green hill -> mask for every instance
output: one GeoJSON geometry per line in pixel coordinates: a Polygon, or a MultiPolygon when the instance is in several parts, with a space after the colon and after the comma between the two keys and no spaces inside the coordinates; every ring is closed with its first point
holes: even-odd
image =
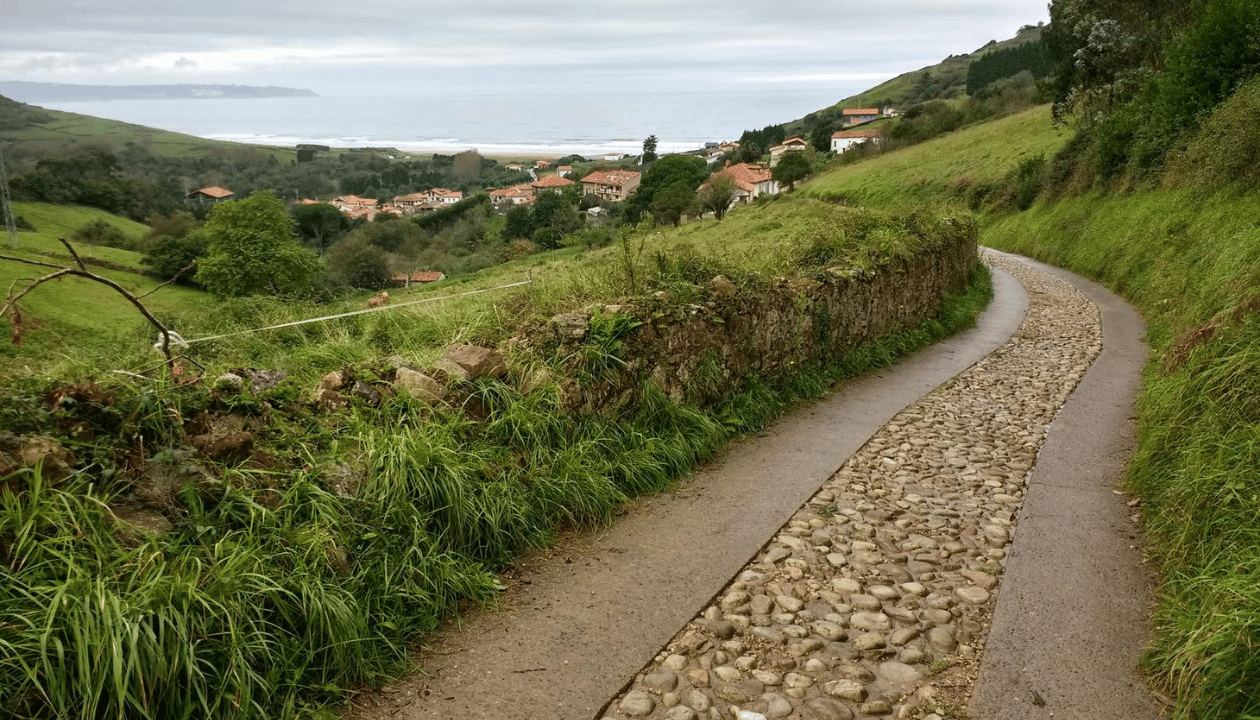
{"type": "MultiPolygon", "coordinates": [[[[119,150],[129,146],[137,146],[163,157],[193,157],[229,150],[259,147],[244,144],[213,140],[127,123],[67,112],[46,109],[22,103],[0,96],[0,146],[11,145],[5,149],[6,156],[39,157],[84,145],[107,145],[119,150]]],[[[277,159],[286,162],[296,158],[296,150],[283,148],[267,148],[277,159]]]]}

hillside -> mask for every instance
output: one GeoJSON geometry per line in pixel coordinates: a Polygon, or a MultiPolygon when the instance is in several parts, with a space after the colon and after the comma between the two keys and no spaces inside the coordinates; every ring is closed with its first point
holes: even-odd
{"type": "Polygon", "coordinates": [[[119,149],[133,145],[164,157],[186,158],[234,150],[261,150],[286,163],[296,158],[296,151],[288,148],[270,148],[208,139],[127,123],[67,112],[45,109],[0,96],[0,145],[8,144],[4,149],[7,157],[39,157],[84,146],[103,144],[119,149]]]}
{"type": "Polygon", "coordinates": [[[891,107],[902,111],[915,104],[933,99],[958,99],[967,97],[966,84],[968,69],[973,61],[992,51],[1009,49],[1041,38],[1044,26],[1025,26],[1015,37],[1000,41],[993,41],[969,53],[950,56],[939,63],[902,74],[860,93],[840,100],[831,106],[785,124],[788,135],[799,134],[821,118],[838,117],[842,109],[857,107],[891,107]]]}

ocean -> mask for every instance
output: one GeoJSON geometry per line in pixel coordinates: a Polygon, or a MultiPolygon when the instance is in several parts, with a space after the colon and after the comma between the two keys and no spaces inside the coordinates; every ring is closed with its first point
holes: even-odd
{"type": "Polygon", "coordinates": [[[207,138],[285,147],[307,142],[338,147],[393,147],[405,151],[451,153],[474,148],[487,155],[599,155],[612,152],[639,154],[645,137],[656,134],[660,153],[702,148],[705,143],[738,139],[743,131],[789,121],[836,103],[842,91],[819,88],[763,92],[708,92],[653,94],[395,96],[391,97],[346,97],[326,96],[303,98],[178,100],[134,100],[48,103],[45,107],[154,127],[207,138]]]}

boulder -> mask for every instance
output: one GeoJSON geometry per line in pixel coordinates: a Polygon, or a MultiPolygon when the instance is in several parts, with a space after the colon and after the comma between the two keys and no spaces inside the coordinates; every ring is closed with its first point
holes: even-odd
{"type": "Polygon", "coordinates": [[[718,275],[709,282],[709,287],[713,295],[720,298],[729,298],[733,296],[737,293],[738,289],[734,282],[724,275],[718,275]]]}
{"type": "Polygon", "coordinates": [[[551,317],[550,324],[562,338],[583,338],[589,330],[590,320],[589,315],[582,313],[565,313],[551,317]]]}
{"type": "Polygon", "coordinates": [[[468,377],[463,379],[474,380],[486,377],[501,378],[507,374],[507,368],[506,363],[502,355],[492,349],[473,345],[462,344],[448,347],[445,352],[440,362],[457,367],[468,377]]]}

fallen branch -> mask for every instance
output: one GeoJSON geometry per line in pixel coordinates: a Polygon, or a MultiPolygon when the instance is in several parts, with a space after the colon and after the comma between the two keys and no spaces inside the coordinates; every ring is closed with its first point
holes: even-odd
{"type": "Polygon", "coordinates": [[[160,349],[165,356],[167,365],[173,361],[170,349],[171,333],[139,300],[136,296],[111,279],[90,272],[85,264],[73,247],[63,238],[59,238],[77,264],[78,269],[49,263],[5,255],[0,255],[0,260],[5,260],[42,267],[54,268],[56,271],[38,279],[14,297],[13,292],[16,282],[10,289],[6,304],[0,310],[0,318],[17,307],[15,303],[43,283],[67,276],[77,276],[101,283],[115,290],[126,298],[159,332],[161,339],[160,349]]]}

